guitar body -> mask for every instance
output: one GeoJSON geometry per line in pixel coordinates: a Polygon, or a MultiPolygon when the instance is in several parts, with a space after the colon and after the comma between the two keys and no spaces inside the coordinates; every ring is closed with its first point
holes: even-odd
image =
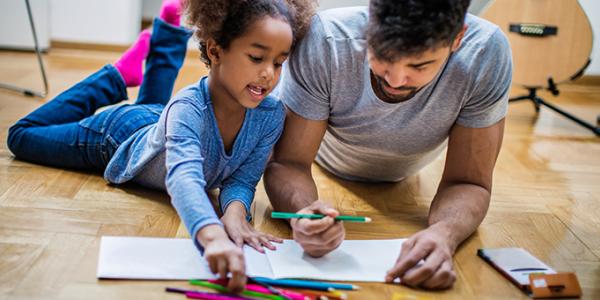
{"type": "Polygon", "coordinates": [[[550,76],[556,84],[569,80],[586,66],[591,55],[593,38],[591,25],[586,15],[577,0],[496,0],[485,9],[481,17],[498,25],[508,38],[512,49],[514,69],[513,76],[513,82],[526,87],[547,87],[550,76]]]}

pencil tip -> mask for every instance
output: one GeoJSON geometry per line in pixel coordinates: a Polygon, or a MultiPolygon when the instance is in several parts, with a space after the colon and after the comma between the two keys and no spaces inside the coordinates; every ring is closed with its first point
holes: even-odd
{"type": "Polygon", "coordinates": [[[365,217],[365,222],[370,222],[373,220],[369,217],[365,217]]]}

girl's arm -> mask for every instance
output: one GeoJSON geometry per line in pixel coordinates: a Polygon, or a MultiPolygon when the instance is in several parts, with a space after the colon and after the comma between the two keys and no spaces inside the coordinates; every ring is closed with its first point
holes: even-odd
{"type": "Polygon", "coordinates": [[[229,272],[232,276],[228,286],[232,291],[240,291],[246,282],[244,258],[242,250],[231,242],[213,208],[205,191],[206,183],[203,170],[202,141],[199,128],[203,123],[203,113],[191,100],[183,99],[178,99],[169,104],[166,108],[166,127],[165,131],[166,143],[166,186],[173,205],[192,236],[195,244],[203,254],[212,272],[219,274],[221,278],[226,278],[229,272]]]}
{"type": "MultiPolygon", "coordinates": [[[[196,237],[200,229],[208,225],[215,224],[223,226],[217,216],[205,191],[206,185],[203,167],[204,158],[202,152],[201,134],[199,128],[203,121],[203,112],[194,105],[192,100],[178,99],[169,104],[165,109],[166,116],[165,120],[166,124],[165,128],[166,166],[167,171],[166,178],[166,187],[173,205],[192,237],[196,237]]],[[[203,246],[195,239],[196,246],[203,252],[203,246]]]]}
{"type": "Polygon", "coordinates": [[[224,180],[219,197],[220,206],[224,213],[223,219],[227,231],[232,239],[240,246],[245,242],[256,249],[262,252],[262,245],[266,246],[271,249],[275,249],[269,242],[274,241],[280,242],[281,240],[270,235],[256,232],[246,220],[251,220],[250,209],[254,196],[256,186],[262,175],[273,148],[282,133],[285,113],[282,103],[278,103],[276,108],[263,124],[258,143],[249,156],[233,174],[224,180]]]}

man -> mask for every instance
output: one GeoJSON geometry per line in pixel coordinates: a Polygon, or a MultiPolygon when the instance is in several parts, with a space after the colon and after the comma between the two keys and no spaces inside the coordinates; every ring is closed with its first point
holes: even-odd
{"type": "Polygon", "coordinates": [[[371,0],[369,8],[348,8],[325,11],[314,17],[311,28],[286,65],[279,92],[288,109],[285,129],[265,174],[266,189],[275,210],[306,213],[322,213],[330,216],[319,220],[298,219],[290,221],[294,238],[310,256],[322,256],[338,247],[344,238],[344,226],[332,219],[339,213],[319,200],[311,171],[313,160],[336,176],[351,180],[396,182],[414,174],[434,159],[447,147],[446,161],[442,179],[429,211],[428,227],[412,236],[404,243],[396,264],[387,273],[386,282],[400,277],[403,284],[433,289],[449,288],[455,281],[452,259],[458,245],[474,232],[486,214],[490,200],[493,170],[501,145],[512,73],[511,54],[507,40],[498,27],[466,13],[470,0],[371,0]]]}

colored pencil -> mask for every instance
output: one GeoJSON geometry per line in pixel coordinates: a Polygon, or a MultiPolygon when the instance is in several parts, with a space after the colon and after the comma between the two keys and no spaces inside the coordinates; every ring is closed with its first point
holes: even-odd
{"type": "Polygon", "coordinates": [[[317,299],[331,299],[344,300],[348,298],[347,294],[337,291],[314,291],[303,289],[297,289],[294,291],[304,294],[311,296],[312,296],[317,299]]]}
{"type": "MultiPolygon", "coordinates": [[[[296,218],[317,219],[321,219],[327,216],[326,215],[320,214],[298,214],[294,213],[276,212],[272,212],[271,217],[277,219],[289,219],[296,218]]],[[[371,222],[372,220],[371,218],[362,216],[354,216],[345,215],[341,216],[338,216],[334,218],[337,221],[360,222],[371,222]]]]}
{"type": "Polygon", "coordinates": [[[274,286],[280,286],[307,289],[325,291],[332,291],[336,289],[343,290],[356,290],[360,287],[350,284],[334,283],[313,281],[292,279],[271,279],[263,277],[252,277],[252,280],[274,286]]]}
{"type": "MultiPolygon", "coordinates": [[[[280,295],[290,299],[291,300],[306,300],[310,298],[305,295],[298,292],[285,289],[275,289],[271,287],[273,290],[261,285],[255,284],[246,284],[245,289],[251,291],[263,293],[267,294],[271,294],[280,295]]],[[[227,285],[228,281],[227,279],[216,279],[212,280],[208,280],[209,282],[219,284],[224,286],[227,285]]]]}
{"type": "Polygon", "coordinates": [[[195,299],[216,300],[228,300],[232,299],[239,300],[252,300],[252,299],[235,295],[219,294],[200,291],[183,289],[179,288],[175,288],[167,287],[164,291],[185,294],[189,298],[195,299]]]}
{"type": "MultiPolygon", "coordinates": [[[[190,284],[204,287],[214,289],[220,292],[229,293],[231,292],[224,286],[206,281],[196,280],[190,280],[189,282],[190,284]]],[[[286,300],[284,297],[252,291],[245,290],[240,293],[243,295],[251,297],[256,297],[265,299],[276,300],[286,300]]]]}
{"type": "Polygon", "coordinates": [[[231,295],[203,292],[189,292],[185,293],[186,297],[192,299],[213,300],[251,300],[250,298],[242,297],[231,295]]]}

